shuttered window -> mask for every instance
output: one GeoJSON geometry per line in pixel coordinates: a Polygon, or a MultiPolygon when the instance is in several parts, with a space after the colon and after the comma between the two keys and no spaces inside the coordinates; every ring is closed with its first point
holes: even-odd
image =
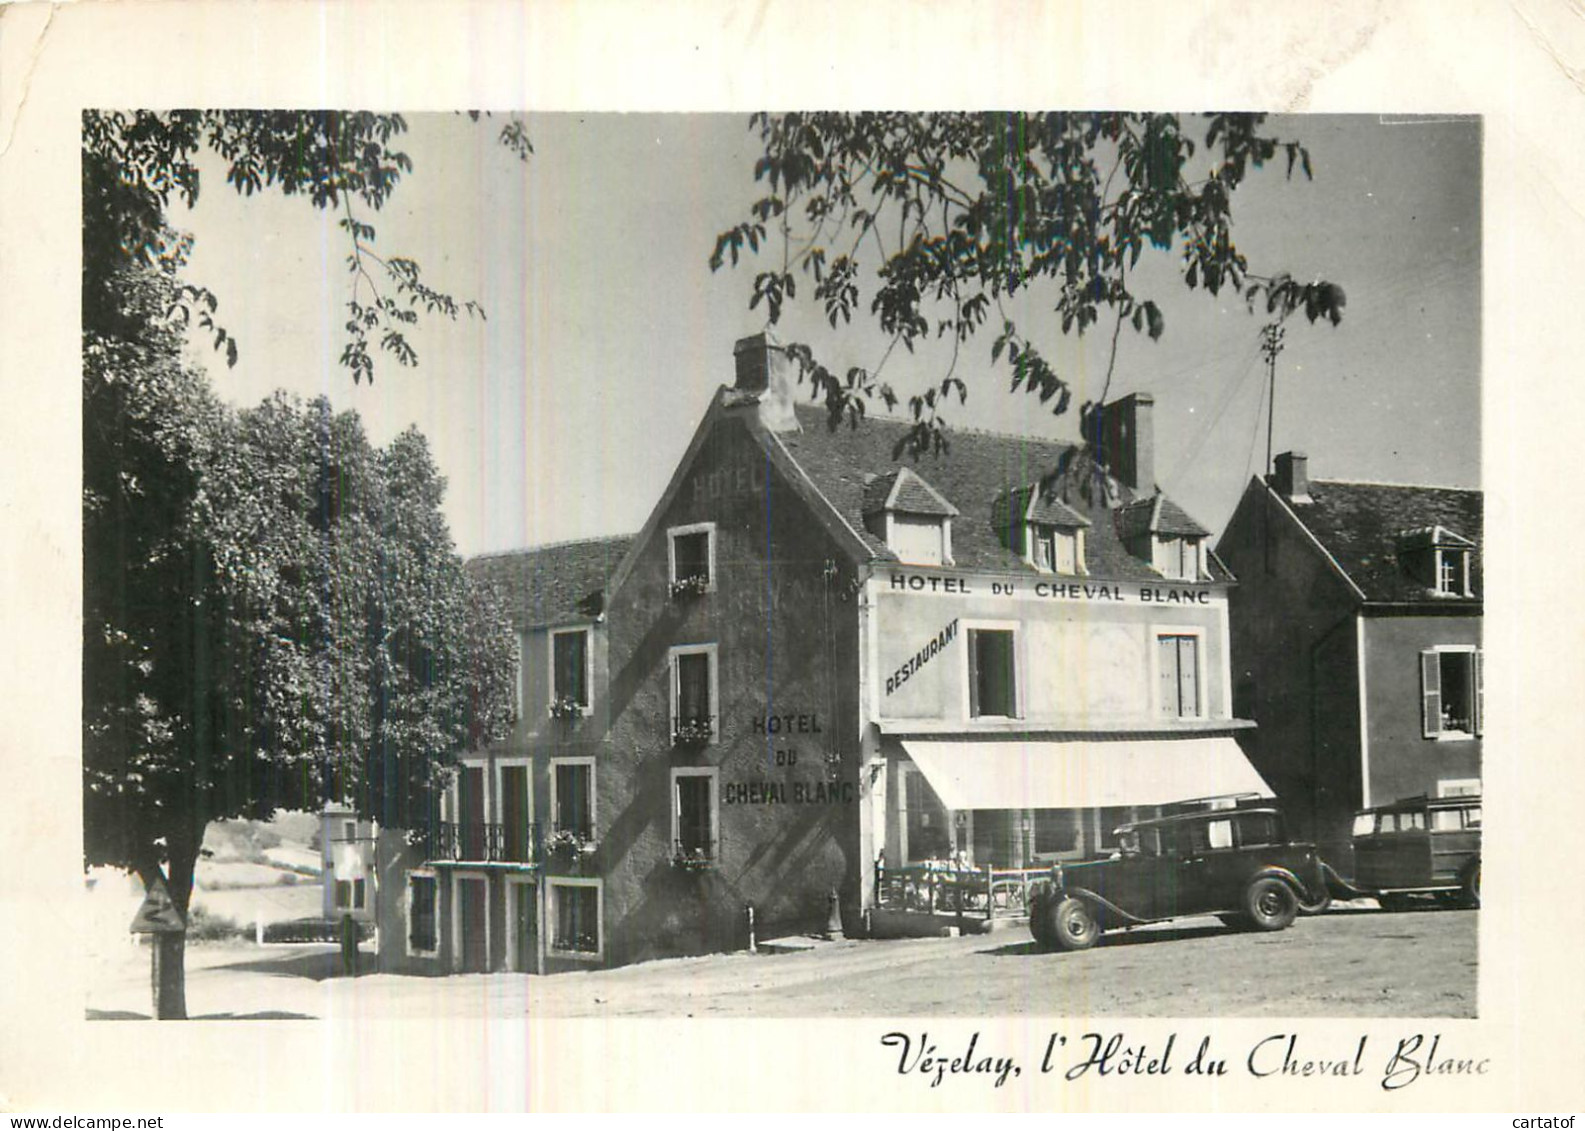
{"type": "Polygon", "coordinates": [[[1199,638],[1192,635],[1169,634],[1158,636],[1158,690],[1160,714],[1168,718],[1194,718],[1200,715],[1200,697],[1199,638]]]}
{"type": "Polygon", "coordinates": [[[1483,731],[1483,657],[1479,649],[1465,648],[1426,649],[1420,653],[1420,676],[1422,695],[1422,727],[1424,738],[1479,736],[1483,731]]]}

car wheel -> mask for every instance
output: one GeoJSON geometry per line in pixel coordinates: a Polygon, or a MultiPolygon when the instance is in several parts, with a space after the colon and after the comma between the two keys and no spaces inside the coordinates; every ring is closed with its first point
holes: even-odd
{"type": "Polygon", "coordinates": [[[1089,906],[1082,900],[1067,896],[1056,902],[1049,912],[1047,928],[1050,937],[1060,949],[1072,951],[1087,949],[1095,944],[1100,934],[1099,925],[1089,906]]]}
{"type": "Polygon", "coordinates": [[[1332,896],[1329,890],[1323,890],[1322,896],[1317,902],[1309,904],[1301,904],[1299,908],[1300,913],[1307,916],[1319,915],[1327,911],[1332,903],[1332,896]]]}
{"type": "Polygon", "coordinates": [[[1298,901],[1293,889],[1282,880],[1267,876],[1257,879],[1246,889],[1244,903],[1246,915],[1257,930],[1272,931],[1285,929],[1293,923],[1298,911],[1298,901]]]}
{"type": "Polygon", "coordinates": [[[1480,906],[1480,893],[1481,863],[1477,859],[1467,872],[1463,884],[1462,891],[1464,906],[1477,910],[1480,906]]]}
{"type": "Polygon", "coordinates": [[[1029,916],[1029,927],[1035,942],[1040,949],[1051,950],[1054,944],[1050,932],[1049,901],[1037,895],[1030,901],[1029,916]]]}

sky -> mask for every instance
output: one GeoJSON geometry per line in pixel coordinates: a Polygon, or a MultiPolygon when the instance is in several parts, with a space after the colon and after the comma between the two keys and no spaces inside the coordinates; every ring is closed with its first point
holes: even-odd
{"type": "MultiPolygon", "coordinates": [[[[404,147],[416,166],[374,222],[379,250],[419,260],[431,285],[482,304],[485,319],[426,319],[412,337],[421,361],[410,370],[378,357],[375,384],[356,386],[338,362],[349,282],[343,233],[302,199],[236,196],[217,165],[206,166],[198,206],[173,210],[172,222],[196,237],[188,273],[220,296],[219,318],[241,345],[235,369],[203,347],[191,353],[227,401],[251,405],[279,387],[357,411],[377,444],[414,423],[425,433],[448,485],[445,509],[459,551],[468,555],[639,529],[719,386],[733,381],[732,343],[767,327],[763,310],[748,309],[756,261],[711,273],[707,262],[716,234],[742,219],[761,191],[751,176],[757,148],[745,114],[529,114],[534,156],[525,164],[493,141],[498,124],[427,113],[412,116],[404,147]]],[[[1373,116],[1288,116],[1269,119],[1270,130],[1309,147],[1315,179],[1285,179],[1281,160],[1251,177],[1234,197],[1234,239],[1255,272],[1337,281],[1349,299],[1341,327],[1290,320],[1277,370],[1273,449],[1306,451],[1312,478],[1480,486],[1480,127],[1477,120],[1383,120],[1373,116]]],[[[1124,330],[1111,395],[1148,390],[1156,398],[1157,478],[1165,491],[1218,533],[1265,456],[1265,375],[1258,339],[1264,321],[1235,296],[1186,290],[1173,255],[1147,252],[1134,281],[1163,309],[1167,330],[1157,342],[1124,330]]],[[[971,394],[949,424],[1062,439],[1077,438],[1077,404],[1100,393],[1110,335],[1065,336],[1038,292],[1008,310],[1075,387],[1074,411],[1056,418],[1029,396],[1008,393],[1006,371],[990,365],[991,332],[982,331],[957,361],[971,394]]],[[[904,394],[939,381],[950,361],[947,351],[894,352],[868,323],[834,335],[815,308],[786,311],[774,332],[784,341],[809,341],[836,371],[885,363],[882,375],[904,394]]]]}

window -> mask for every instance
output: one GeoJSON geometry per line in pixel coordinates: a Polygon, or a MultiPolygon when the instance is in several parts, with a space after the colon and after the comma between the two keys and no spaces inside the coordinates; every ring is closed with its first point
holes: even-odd
{"type": "Polygon", "coordinates": [[[362,878],[358,878],[353,881],[352,908],[356,910],[362,910],[366,906],[365,901],[366,881],[362,878]]]}
{"type": "Polygon", "coordinates": [[[569,880],[552,878],[549,882],[552,925],[551,949],[562,954],[584,957],[599,957],[601,952],[600,911],[600,889],[598,880],[569,880]]]}
{"type": "Polygon", "coordinates": [[[1430,649],[1420,652],[1423,735],[1428,738],[1452,739],[1467,738],[1481,734],[1483,695],[1482,654],[1477,648],[1456,646],[1430,649]]]}
{"type": "Polygon", "coordinates": [[[1266,813],[1245,814],[1239,821],[1238,830],[1240,846],[1253,846],[1276,845],[1284,843],[1280,821],[1275,814],[1266,813]]]}
{"type": "Polygon", "coordinates": [[[950,557],[947,520],[939,517],[893,514],[889,516],[889,531],[888,544],[902,562],[914,564],[939,565],[948,563],[950,557]]]}
{"type": "Polygon", "coordinates": [[[715,587],[715,524],[703,523],[669,529],[669,554],[670,588],[673,596],[695,595],[713,591],[715,587]]]}
{"type": "Polygon", "coordinates": [[[1186,580],[1199,580],[1202,574],[1202,539],[1197,537],[1163,536],[1157,538],[1156,568],[1167,578],[1186,580]]]}
{"type": "Polygon", "coordinates": [[[1082,534],[1077,530],[1069,530],[1047,525],[1031,524],[1030,531],[1032,556],[1031,561],[1036,568],[1046,572],[1069,574],[1082,573],[1082,534]]]}
{"type": "Polygon", "coordinates": [[[553,792],[553,821],[556,833],[569,833],[585,841],[592,840],[594,831],[594,767],[592,759],[572,760],[552,760],[553,792]]]}
{"type": "Polygon", "coordinates": [[[1459,831],[1467,827],[1473,827],[1467,822],[1471,811],[1474,815],[1474,826],[1479,826],[1479,810],[1468,811],[1457,809],[1441,809],[1431,811],[1431,827],[1433,831],[1459,831]]]}
{"type": "Polygon", "coordinates": [[[1129,823],[1136,819],[1136,810],[1132,807],[1104,807],[1097,810],[1096,845],[1101,852],[1109,852],[1120,847],[1121,843],[1117,831],[1118,827],[1129,823]]]}
{"type": "Polygon", "coordinates": [[[969,645],[968,649],[970,704],[969,717],[1017,717],[1016,669],[1014,631],[998,629],[970,629],[968,633],[969,645]]]}
{"type": "Polygon", "coordinates": [[[571,711],[586,712],[590,704],[589,687],[589,630],[584,628],[551,632],[552,666],[552,714],[571,711]]]}
{"type": "Polygon", "coordinates": [[[1072,809],[1036,809],[1033,815],[1033,851],[1038,856],[1075,853],[1079,851],[1080,811],[1072,809]]]}
{"type": "Polygon", "coordinates": [[[672,825],[673,859],[680,865],[702,865],[719,859],[717,772],[713,769],[678,769],[672,771],[672,825]]]}
{"type": "Polygon", "coordinates": [[[352,905],[352,882],[345,880],[336,880],[335,885],[335,906],[339,909],[350,909],[352,905]]]}
{"type": "Polygon", "coordinates": [[[434,955],[438,949],[436,894],[436,877],[432,874],[410,873],[408,879],[407,908],[408,918],[408,954],[413,955],[434,955]]]}
{"type": "Polygon", "coordinates": [[[717,731],[716,702],[717,698],[716,645],[682,645],[671,650],[671,712],[673,740],[680,744],[702,744],[712,741],[717,731]]]}
{"type": "Polygon", "coordinates": [[[1230,818],[1199,822],[1191,822],[1185,826],[1191,854],[1213,850],[1231,848],[1233,844],[1233,823],[1230,818]]]}
{"type": "Polygon", "coordinates": [[[1195,635],[1179,634],[1158,635],[1158,691],[1160,716],[1168,718],[1195,718],[1201,715],[1200,696],[1199,638],[1195,635]]]}
{"type": "Polygon", "coordinates": [[[356,822],[348,821],[343,823],[343,840],[349,842],[356,840],[356,822]]]}
{"type": "Polygon", "coordinates": [[[525,863],[534,860],[534,827],[532,819],[533,810],[530,789],[530,768],[526,759],[497,762],[496,793],[496,811],[501,827],[502,860],[513,862],[525,863]]]}

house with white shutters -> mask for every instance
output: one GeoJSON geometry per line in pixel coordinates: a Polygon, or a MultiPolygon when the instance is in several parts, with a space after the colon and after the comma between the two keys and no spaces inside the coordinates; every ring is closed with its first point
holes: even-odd
{"type": "Polygon", "coordinates": [[[1353,812],[1415,795],[1439,797],[1481,793],[1483,714],[1483,498],[1480,490],[1310,479],[1306,455],[1290,451],[1277,457],[1271,478],[1251,480],[1219,543],[1218,553],[1240,577],[1231,602],[1235,705],[1260,725],[1240,737],[1251,759],[1277,792],[1291,819],[1319,843],[1325,859],[1346,868],[1353,812]]]}

